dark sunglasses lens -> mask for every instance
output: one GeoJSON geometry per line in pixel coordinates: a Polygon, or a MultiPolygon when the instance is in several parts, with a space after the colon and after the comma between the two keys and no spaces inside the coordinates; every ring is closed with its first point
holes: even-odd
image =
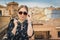
{"type": "Polygon", "coordinates": [[[27,12],[24,12],[24,15],[27,15],[27,12]]]}
{"type": "Polygon", "coordinates": [[[22,12],[19,12],[20,15],[22,15],[22,12]]]}
{"type": "Polygon", "coordinates": [[[25,14],[23,15],[27,15],[27,12],[19,12],[20,15],[25,14]]]}

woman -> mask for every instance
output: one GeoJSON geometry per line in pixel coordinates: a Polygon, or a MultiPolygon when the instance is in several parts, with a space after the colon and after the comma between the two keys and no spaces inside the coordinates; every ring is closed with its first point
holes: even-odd
{"type": "Polygon", "coordinates": [[[33,28],[31,24],[31,22],[28,15],[28,7],[24,5],[21,5],[19,9],[18,10],[18,14],[17,12],[18,18],[19,19],[14,18],[13,20],[12,18],[8,26],[7,32],[8,40],[29,40],[29,36],[30,38],[33,34],[33,28]],[[28,16],[28,20],[27,18],[28,16]]]}

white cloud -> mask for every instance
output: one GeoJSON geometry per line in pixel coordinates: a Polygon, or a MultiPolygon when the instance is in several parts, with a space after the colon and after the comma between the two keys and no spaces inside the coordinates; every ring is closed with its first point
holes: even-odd
{"type": "MultiPolygon", "coordinates": [[[[42,2],[38,0],[36,3],[36,0],[34,1],[22,1],[16,0],[18,1],[14,1],[20,4],[21,5],[27,5],[29,7],[36,7],[34,6],[43,7],[48,7],[52,6],[56,7],[60,7],[60,1],[55,0],[57,1],[54,0],[50,3],[46,2],[42,2]]],[[[5,0],[0,0],[0,5],[5,5],[9,2],[12,2],[12,0],[8,1],[7,0],[3,1],[5,0]]]]}
{"type": "Polygon", "coordinates": [[[48,7],[52,4],[43,3],[31,2],[25,2],[27,3],[23,2],[18,3],[21,5],[27,5],[29,7],[36,7],[34,6],[41,7],[48,7]]]}

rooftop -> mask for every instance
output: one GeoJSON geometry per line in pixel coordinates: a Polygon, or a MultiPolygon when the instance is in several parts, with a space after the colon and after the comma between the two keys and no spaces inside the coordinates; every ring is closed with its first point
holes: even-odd
{"type": "Polygon", "coordinates": [[[6,5],[18,5],[18,3],[16,2],[10,2],[6,5]]]}

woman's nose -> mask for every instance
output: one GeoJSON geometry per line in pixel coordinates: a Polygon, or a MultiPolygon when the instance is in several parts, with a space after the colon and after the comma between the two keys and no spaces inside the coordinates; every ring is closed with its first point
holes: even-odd
{"type": "Polygon", "coordinates": [[[23,12],[22,15],[24,15],[23,12]]]}
{"type": "Polygon", "coordinates": [[[24,15],[24,13],[21,14],[24,15]]]}

